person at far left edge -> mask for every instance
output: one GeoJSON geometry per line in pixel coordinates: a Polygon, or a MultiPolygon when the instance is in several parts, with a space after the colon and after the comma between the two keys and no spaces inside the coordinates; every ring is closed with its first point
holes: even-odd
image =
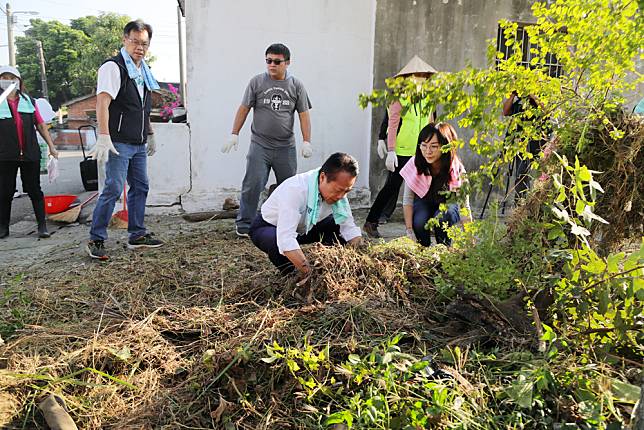
{"type": "Polygon", "coordinates": [[[147,157],[153,155],[156,149],[150,123],[151,91],[160,88],[144,59],[149,47],[152,36],[152,27],[139,19],[126,24],[123,34],[123,46],[117,55],[105,61],[98,70],[97,93],[97,117],[99,137],[90,155],[100,163],[106,162],[105,172],[106,176],[105,185],[98,199],[93,215],[89,241],[86,248],[91,258],[101,260],[109,260],[104,243],[107,239],[107,228],[117,200],[122,192],[126,179],[129,186],[127,196],[129,249],[161,247],[163,243],[146,230],[144,223],[145,209],[149,186],[147,171],[147,157]]]}
{"type": "Polygon", "coordinates": [[[58,159],[58,153],[48,132],[47,126],[39,112],[36,102],[26,93],[22,77],[19,71],[14,66],[1,66],[0,71],[0,91],[6,98],[0,97],[0,239],[6,238],[9,234],[12,203],[16,186],[16,174],[20,171],[23,189],[30,197],[37,222],[39,238],[49,238],[50,234],[47,229],[44,197],[40,183],[40,161],[42,156],[37,139],[36,130],[47,143],[50,155],[58,159]]]}

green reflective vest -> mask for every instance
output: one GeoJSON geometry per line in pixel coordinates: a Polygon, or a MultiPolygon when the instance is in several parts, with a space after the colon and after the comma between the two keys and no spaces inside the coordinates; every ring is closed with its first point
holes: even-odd
{"type": "Polygon", "coordinates": [[[397,135],[395,150],[396,154],[400,156],[411,156],[415,155],[418,137],[420,132],[428,123],[428,119],[431,112],[425,114],[421,114],[421,103],[412,104],[409,100],[400,100],[402,107],[401,116],[402,124],[397,135]]]}

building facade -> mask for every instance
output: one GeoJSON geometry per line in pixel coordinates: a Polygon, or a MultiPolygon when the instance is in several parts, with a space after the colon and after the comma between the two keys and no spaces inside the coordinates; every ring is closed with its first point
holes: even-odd
{"type": "MultiPolygon", "coordinates": [[[[185,211],[218,210],[226,197],[238,197],[245,169],[245,157],[249,147],[251,114],[240,134],[239,151],[227,155],[220,152],[221,145],[230,135],[234,115],[250,77],[265,71],[264,52],[270,43],[281,42],[291,49],[292,59],[289,71],[303,82],[307,89],[313,106],[311,110],[313,157],[309,159],[298,158],[298,171],[302,172],[320,165],[332,153],[338,151],[348,152],[359,160],[361,171],[352,196],[354,203],[366,206],[383,183],[386,174],[384,163],[376,154],[377,131],[384,114],[384,107],[363,110],[358,107],[358,95],[384,86],[384,79],[393,75],[416,54],[440,71],[456,71],[468,64],[478,67],[487,66],[486,52],[489,41],[497,38],[499,20],[505,19],[527,23],[531,21],[531,0],[296,0],[217,2],[194,0],[180,4],[186,18],[187,98],[188,124],[183,131],[173,128],[173,138],[185,137],[186,144],[167,144],[172,152],[161,157],[175,163],[187,164],[180,193],[175,199],[185,211]]],[[[478,160],[465,150],[462,157],[468,169],[475,168],[478,160]]],[[[297,144],[302,144],[297,119],[295,129],[297,144]]],[[[459,130],[460,137],[469,138],[468,130],[459,130]]],[[[162,161],[150,164],[163,166],[162,161]]]]}

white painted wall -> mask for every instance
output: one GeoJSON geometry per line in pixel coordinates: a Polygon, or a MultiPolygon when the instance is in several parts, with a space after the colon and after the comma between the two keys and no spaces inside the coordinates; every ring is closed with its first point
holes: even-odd
{"type": "Polygon", "coordinates": [[[180,196],[190,191],[190,131],[187,124],[161,123],[152,123],[156,146],[156,153],[148,158],[148,173],[150,184],[150,188],[147,201],[147,206],[161,206],[168,207],[180,203],[180,196]]]}
{"type": "Polygon", "coordinates": [[[372,83],[375,0],[248,0],[226,1],[193,0],[186,2],[188,114],[191,132],[192,188],[182,199],[182,206],[187,212],[220,208],[225,197],[232,196],[237,198],[245,170],[245,159],[249,144],[252,112],[241,132],[239,149],[236,153],[221,154],[220,147],[230,134],[233,118],[248,82],[252,76],[265,71],[264,54],[266,46],[280,41],[289,47],[292,57],[289,72],[300,79],[306,87],[313,106],[311,110],[313,157],[305,160],[299,154],[301,135],[297,119],[295,126],[298,149],[298,171],[302,172],[319,166],[333,152],[342,151],[350,153],[358,159],[362,170],[356,184],[357,193],[368,199],[370,111],[359,109],[357,101],[358,93],[371,91],[372,83]]]}

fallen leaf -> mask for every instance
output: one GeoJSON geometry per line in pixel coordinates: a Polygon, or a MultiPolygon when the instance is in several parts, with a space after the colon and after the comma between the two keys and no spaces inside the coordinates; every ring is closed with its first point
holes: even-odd
{"type": "Polygon", "coordinates": [[[223,415],[226,411],[228,409],[232,406],[232,403],[227,401],[220,395],[218,408],[210,414],[213,419],[214,419],[216,423],[219,423],[223,415]]]}

